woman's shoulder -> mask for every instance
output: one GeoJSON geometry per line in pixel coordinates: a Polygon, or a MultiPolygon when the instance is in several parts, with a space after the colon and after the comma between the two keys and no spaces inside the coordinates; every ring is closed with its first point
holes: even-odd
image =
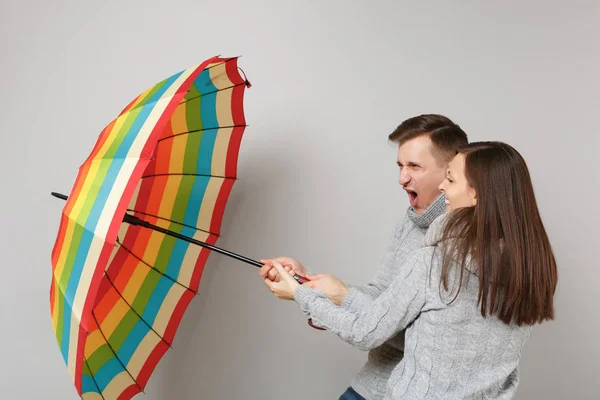
{"type": "Polygon", "coordinates": [[[449,213],[444,213],[436,218],[430,225],[426,233],[425,237],[424,246],[434,246],[438,245],[442,237],[443,232],[445,225],[448,221],[449,213]]]}

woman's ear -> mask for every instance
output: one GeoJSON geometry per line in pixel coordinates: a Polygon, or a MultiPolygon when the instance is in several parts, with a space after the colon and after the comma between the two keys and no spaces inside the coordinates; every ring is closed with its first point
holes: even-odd
{"type": "Polygon", "coordinates": [[[470,194],[472,201],[472,206],[475,206],[477,203],[477,198],[475,189],[471,188],[469,188],[470,194]]]}

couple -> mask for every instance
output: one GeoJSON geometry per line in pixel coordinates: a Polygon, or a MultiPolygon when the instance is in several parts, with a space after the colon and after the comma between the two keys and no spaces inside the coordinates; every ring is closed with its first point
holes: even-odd
{"type": "Polygon", "coordinates": [[[339,400],[368,399],[454,399],[513,398],[519,381],[519,362],[522,349],[534,324],[553,319],[553,297],[557,281],[557,269],[552,249],[540,216],[526,163],[519,153],[509,145],[498,142],[480,142],[468,144],[466,135],[460,127],[444,116],[430,114],[411,118],[403,122],[388,138],[398,145],[399,181],[409,196],[410,205],[404,218],[397,224],[383,263],[369,284],[351,287],[330,274],[312,274],[296,260],[285,257],[260,260],[265,265],[259,270],[266,284],[277,298],[295,300],[315,324],[328,330],[359,349],[369,350],[368,361],[339,400]],[[295,274],[307,275],[310,281],[301,285],[291,276],[295,274]]]}

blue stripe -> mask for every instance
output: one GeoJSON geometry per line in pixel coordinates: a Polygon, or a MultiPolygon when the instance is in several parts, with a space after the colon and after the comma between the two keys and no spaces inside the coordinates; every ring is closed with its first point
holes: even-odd
{"type": "MultiPolygon", "coordinates": [[[[169,258],[168,264],[165,273],[168,276],[174,279],[177,279],[186,253],[190,245],[191,244],[187,242],[182,240],[176,240],[173,249],[169,258]]],[[[184,226],[179,233],[186,236],[191,237],[196,233],[196,230],[190,227],[186,227],[184,226]]],[[[197,217],[195,222],[194,220],[194,226],[197,221],[197,217]]]]}
{"type": "MultiPolygon", "coordinates": [[[[86,218],[85,229],[90,232],[84,231],[69,279],[65,296],[67,300],[73,301],[78,286],[85,261],[89,252],[93,236],[91,232],[95,231],[101,214],[105,206],[109,194],[112,189],[124,161],[123,159],[117,161],[113,159],[108,169],[107,174],[103,182],[90,213],[86,218]]],[[[171,86],[176,79],[180,76],[183,71],[181,71],[166,80],[159,90],[149,99],[147,104],[143,107],[116,153],[114,157],[123,157],[127,155],[135,138],[158,100],[171,86]]],[[[63,336],[63,346],[68,349],[69,345],[69,338],[67,334],[66,343],[63,336]]]]}
{"type": "Polygon", "coordinates": [[[165,277],[161,277],[154,289],[152,294],[145,307],[142,315],[142,319],[149,325],[151,326],[153,325],[159,310],[164,300],[172,286],[174,282],[170,279],[165,277]]]}
{"type": "Polygon", "coordinates": [[[97,387],[96,384],[91,376],[86,375],[82,375],[82,394],[91,392],[93,393],[97,393],[99,392],[97,387]]]}
{"type": "MultiPolygon", "coordinates": [[[[199,176],[195,178],[189,196],[183,221],[183,224],[195,227],[197,223],[200,209],[206,190],[209,181],[209,177],[199,176]]],[[[177,240],[171,253],[165,274],[175,279],[178,277],[183,261],[184,257],[190,243],[181,240],[177,240]]],[[[184,226],[181,230],[181,234],[188,236],[192,236],[196,233],[195,229],[184,226]]]]}
{"type": "Polygon", "coordinates": [[[213,92],[217,90],[213,83],[211,79],[209,69],[204,69],[198,76],[194,81],[194,85],[200,94],[204,95],[204,94],[213,92]]]}
{"type": "MultiPolygon", "coordinates": [[[[186,225],[195,227],[197,225],[199,213],[209,180],[208,176],[198,176],[194,178],[194,183],[188,199],[186,210],[183,223],[186,225]]],[[[206,175],[210,175],[212,171],[212,158],[216,140],[217,130],[208,130],[202,132],[202,139],[200,145],[196,168],[196,173],[206,175]]],[[[214,94],[203,96],[200,103],[202,124],[203,128],[212,128],[218,126],[216,107],[216,92],[214,94]]],[[[179,274],[185,254],[189,246],[188,242],[178,240],[175,244],[169,259],[166,271],[166,274],[171,277],[176,278],[179,274]]],[[[196,233],[194,229],[187,227],[183,227],[180,233],[187,236],[192,236],[196,233]]]]}
{"type": "Polygon", "coordinates": [[[119,349],[117,353],[118,357],[124,365],[128,364],[130,360],[138,346],[146,335],[151,329],[142,321],[140,319],[129,333],[127,337],[119,349]]]}
{"type": "Polygon", "coordinates": [[[67,299],[63,299],[63,328],[61,342],[61,351],[65,364],[69,365],[68,364],[69,341],[71,328],[71,322],[72,310],[70,305],[67,299]]]}
{"type": "Polygon", "coordinates": [[[120,373],[124,371],[124,370],[120,362],[116,358],[112,358],[105,363],[98,371],[94,376],[99,390],[103,392],[110,382],[120,373]]]}

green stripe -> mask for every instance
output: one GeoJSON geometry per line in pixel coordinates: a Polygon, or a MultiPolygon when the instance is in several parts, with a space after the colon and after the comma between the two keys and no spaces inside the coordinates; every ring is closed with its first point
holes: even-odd
{"type": "Polygon", "coordinates": [[[130,309],[119,323],[117,327],[111,336],[109,341],[114,351],[118,352],[123,343],[126,339],[129,333],[135,325],[139,320],[139,318],[134,311],[130,309]]]}
{"type": "Polygon", "coordinates": [[[100,369],[104,364],[115,357],[113,352],[108,344],[104,344],[96,349],[92,355],[87,359],[91,372],[95,375],[100,369]]]}

